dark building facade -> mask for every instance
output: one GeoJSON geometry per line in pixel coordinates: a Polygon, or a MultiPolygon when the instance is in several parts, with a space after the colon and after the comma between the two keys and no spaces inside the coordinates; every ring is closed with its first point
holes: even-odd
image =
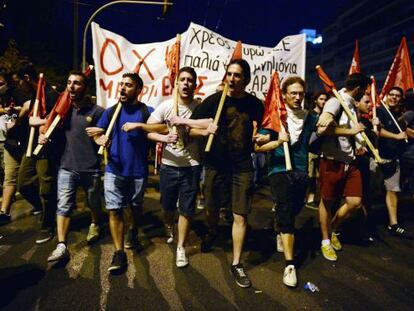
{"type": "Polygon", "coordinates": [[[307,58],[307,79],[309,91],[316,91],[323,88],[314,69],[316,64],[321,64],[328,74],[336,84],[338,88],[342,86],[348,72],[352,60],[356,39],[359,43],[361,71],[366,74],[375,76],[379,88],[381,89],[402,38],[406,37],[411,60],[414,66],[414,0],[364,0],[362,1],[353,1],[327,26],[322,30],[323,42],[319,50],[311,50],[307,58]]]}

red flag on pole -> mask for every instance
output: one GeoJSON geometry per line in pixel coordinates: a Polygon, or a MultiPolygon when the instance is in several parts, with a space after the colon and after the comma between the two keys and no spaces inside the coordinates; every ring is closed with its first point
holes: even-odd
{"type": "Polygon", "coordinates": [[[170,50],[168,48],[166,49],[165,62],[169,72],[168,77],[173,88],[174,86],[174,82],[179,70],[180,56],[180,36],[181,35],[177,34],[176,41],[170,50]]]}
{"type": "Polygon", "coordinates": [[[286,129],[287,114],[285,104],[283,100],[280,88],[279,79],[278,73],[275,71],[273,75],[271,83],[265,99],[265,109],[263,118],[262,123],[262,128],[270,129],[276,132],[280,132],[282,130],[282,126],[286,129]]]}
{"type": "MultiPolygon", "coordinates": [[[[41,129],[45,132],[47,131],[55,119],[55,118],[58,114],[60,118],[59,122],[60,121],[66,117],[66,115],[70,109],[71,108],[71,104],[70,95],[66,88],[65,89],[62,93],[61,93],[48,117],[47,121],[43,129],[41,129]]],[[[86,69],[84,73],[87,78],[91,75],[94,67],[90,64],[86,69]]]]}
{"type": "Polygon", "coordinates": [[[320,66],[316,66],[316,70],[319,77],[322,82],[324,88],[326,92],[332,94],[333,89],[337,89],[336,88],[334,84],[322,69],[320,66]]]}
{"type": "Polygon", "coordinates": [[[389,71],[380,95],[380,99],[384,98],[391,88],[395,86],[400,87],[404,92],[410,89],[414,88],[413,76],[410,58],[407,44],[405,36],[402,39],[396,55],[389,71]]]}
{"type": "Polygon", "coordinates": [[[350,75],[354,73],[359,73],[361,72],[360,68],[360,64],[359,47],[358,40],[356,40],[355,43],[355,48],[351,65],[349,69],[348,75],[350,75]]]}
{"type": "Polygon", "coordinates": [[[37,87],[36,96],[36,100],[37,100],[39,104],[37,110],[38,108],[36,115],[35,114],[35,107],[33,106],[30,116],[37,116],[43,118],[45,117],[46,113],[46,106],[45,89],[46,83],[42,73],[39,77],[37,87]]]}
{"type": "MultiPolygon", "coordinates": [[[[242,43],[239,39],[237,42],[231,57],[228,63],[236,59],[242,59],[242,43]]],[[[223,77],[222,82],[224,82],[226,77],[226,72],[223,77]]]]}

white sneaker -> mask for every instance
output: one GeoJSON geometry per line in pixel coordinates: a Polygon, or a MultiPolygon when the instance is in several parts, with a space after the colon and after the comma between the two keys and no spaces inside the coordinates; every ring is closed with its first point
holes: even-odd
{"type": "Polygon", "coordinates": [[[277,234],[276,239],[276,246],[277,252],[279,252],[283,253],[284,251],[284,249],[281,236],[280,234],[277,234]]]}
{"type": "Polygon", "coordinates": [[[168,244],[172,244],[174,241],[174,226],[170,227],[166,226],[166,243],[168,244]]]}
{"type": "Polygon", "coordinates": [[[62,243],[58,243],[56,248],[48,258],[47,260],[48,262],[64,260],[64,259],[68,259],[70,256],[69,252],[66,246],[62,243]]]}
{"type": "Polygon", "coordinates": [[[189,263],[188,259],[186,256],[185,252],[185,248],[183,247],[177,247],[176,256],[176,266],[180,268],[186,267],[189,263]]]}
{"type": "Polygon", "coordinates": [[[291,287],[296,287],[297,285],[297,280],[296,271],[294,265],[289,265],[285,268],[283,278],[283,282],[286,286],[291,287]]]}

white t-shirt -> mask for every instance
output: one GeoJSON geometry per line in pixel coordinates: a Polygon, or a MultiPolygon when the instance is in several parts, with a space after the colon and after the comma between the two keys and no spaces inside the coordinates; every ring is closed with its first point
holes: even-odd
{"type": "MultiPolygon", "coordinates": [[[[166,144],[163,153],[161,163],[167,165],[178,167],[182,167],[195,166],[200,164],[198,145],[195,139],[190,139],[186,126],[178,126],[177,128],[179,139],[179,143],[175,144],[166,144]]],[[[168,118],[173,114],[173,100],[169,99],[161,104],[152,112],[151,117],[160,123],[165,123],[168,118]]],[[[190,105],[178,105],[178,116],[189,119],[198,103],[193,101],[190,105]]],[[[169,131],[172,132],[172,127],[168,125],[169,131]]]]}
{"type": "MultiPolygon", "coordinates": [[[[359,134],[354,138],[342,136],[326,136],[322,148],[322,155],[327,158],[347,163],[352,162],[355,158],[353,139],[357,145],[362,144],[362,136],[359,134]]],[[[350,128],[354,126],[352,122],[341,107],[339,101],[335,97],[331,97],[326,103],[323,109],[323,112],[328,112],[335,116],[341,113],[338,123],[338,126],[346,128],[350,128]]],[[[348,108],[355,117],[356,119],[356,113],[354,104],[355,102],[353,98],[345,92],[345,88],[339,91],[339,92],[348,108]]]]}

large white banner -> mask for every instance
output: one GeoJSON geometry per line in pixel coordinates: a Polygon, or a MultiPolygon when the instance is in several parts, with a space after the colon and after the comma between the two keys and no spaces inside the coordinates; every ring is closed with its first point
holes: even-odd
{"type": "MultiPolygon", "coordinates": [[[[92,22],[93,48],[93,56],[95,64],[97,97],[98,104],[105,107],[110,107],[117,102],[119,95],[119,84],[123,73],[136,71],[137,66],[140,66],[140,75],[144,82],[144,88],[138,99],[154,108],[173,94],[168,77],[168,71],[165,59],[167,54],[175,42],[175,38],[162,42],[143,44],[132,44],[122,36],[101,28],[98,24],[92,22]]],[[[191,66],[196,70],[198,77],[198,85],[195,96],[203,98],[215,92],[225,73],[225,67],[232,55],[236,42],[226,38],[202,26],[192,23],[189,28],[181,36],[180,67],[191,66]]],[[[277,70],[282,81],[287,76],[298,75],[304,78],[305,74],[305,62],[306,48],[305,35],[292,35],[284,38],[273,48],[251,45],[243,43],[243,59],[247,60],[251,67],[252,80],[246,89],[261,99],[265,97],[273,72],[277,70]]]]}

